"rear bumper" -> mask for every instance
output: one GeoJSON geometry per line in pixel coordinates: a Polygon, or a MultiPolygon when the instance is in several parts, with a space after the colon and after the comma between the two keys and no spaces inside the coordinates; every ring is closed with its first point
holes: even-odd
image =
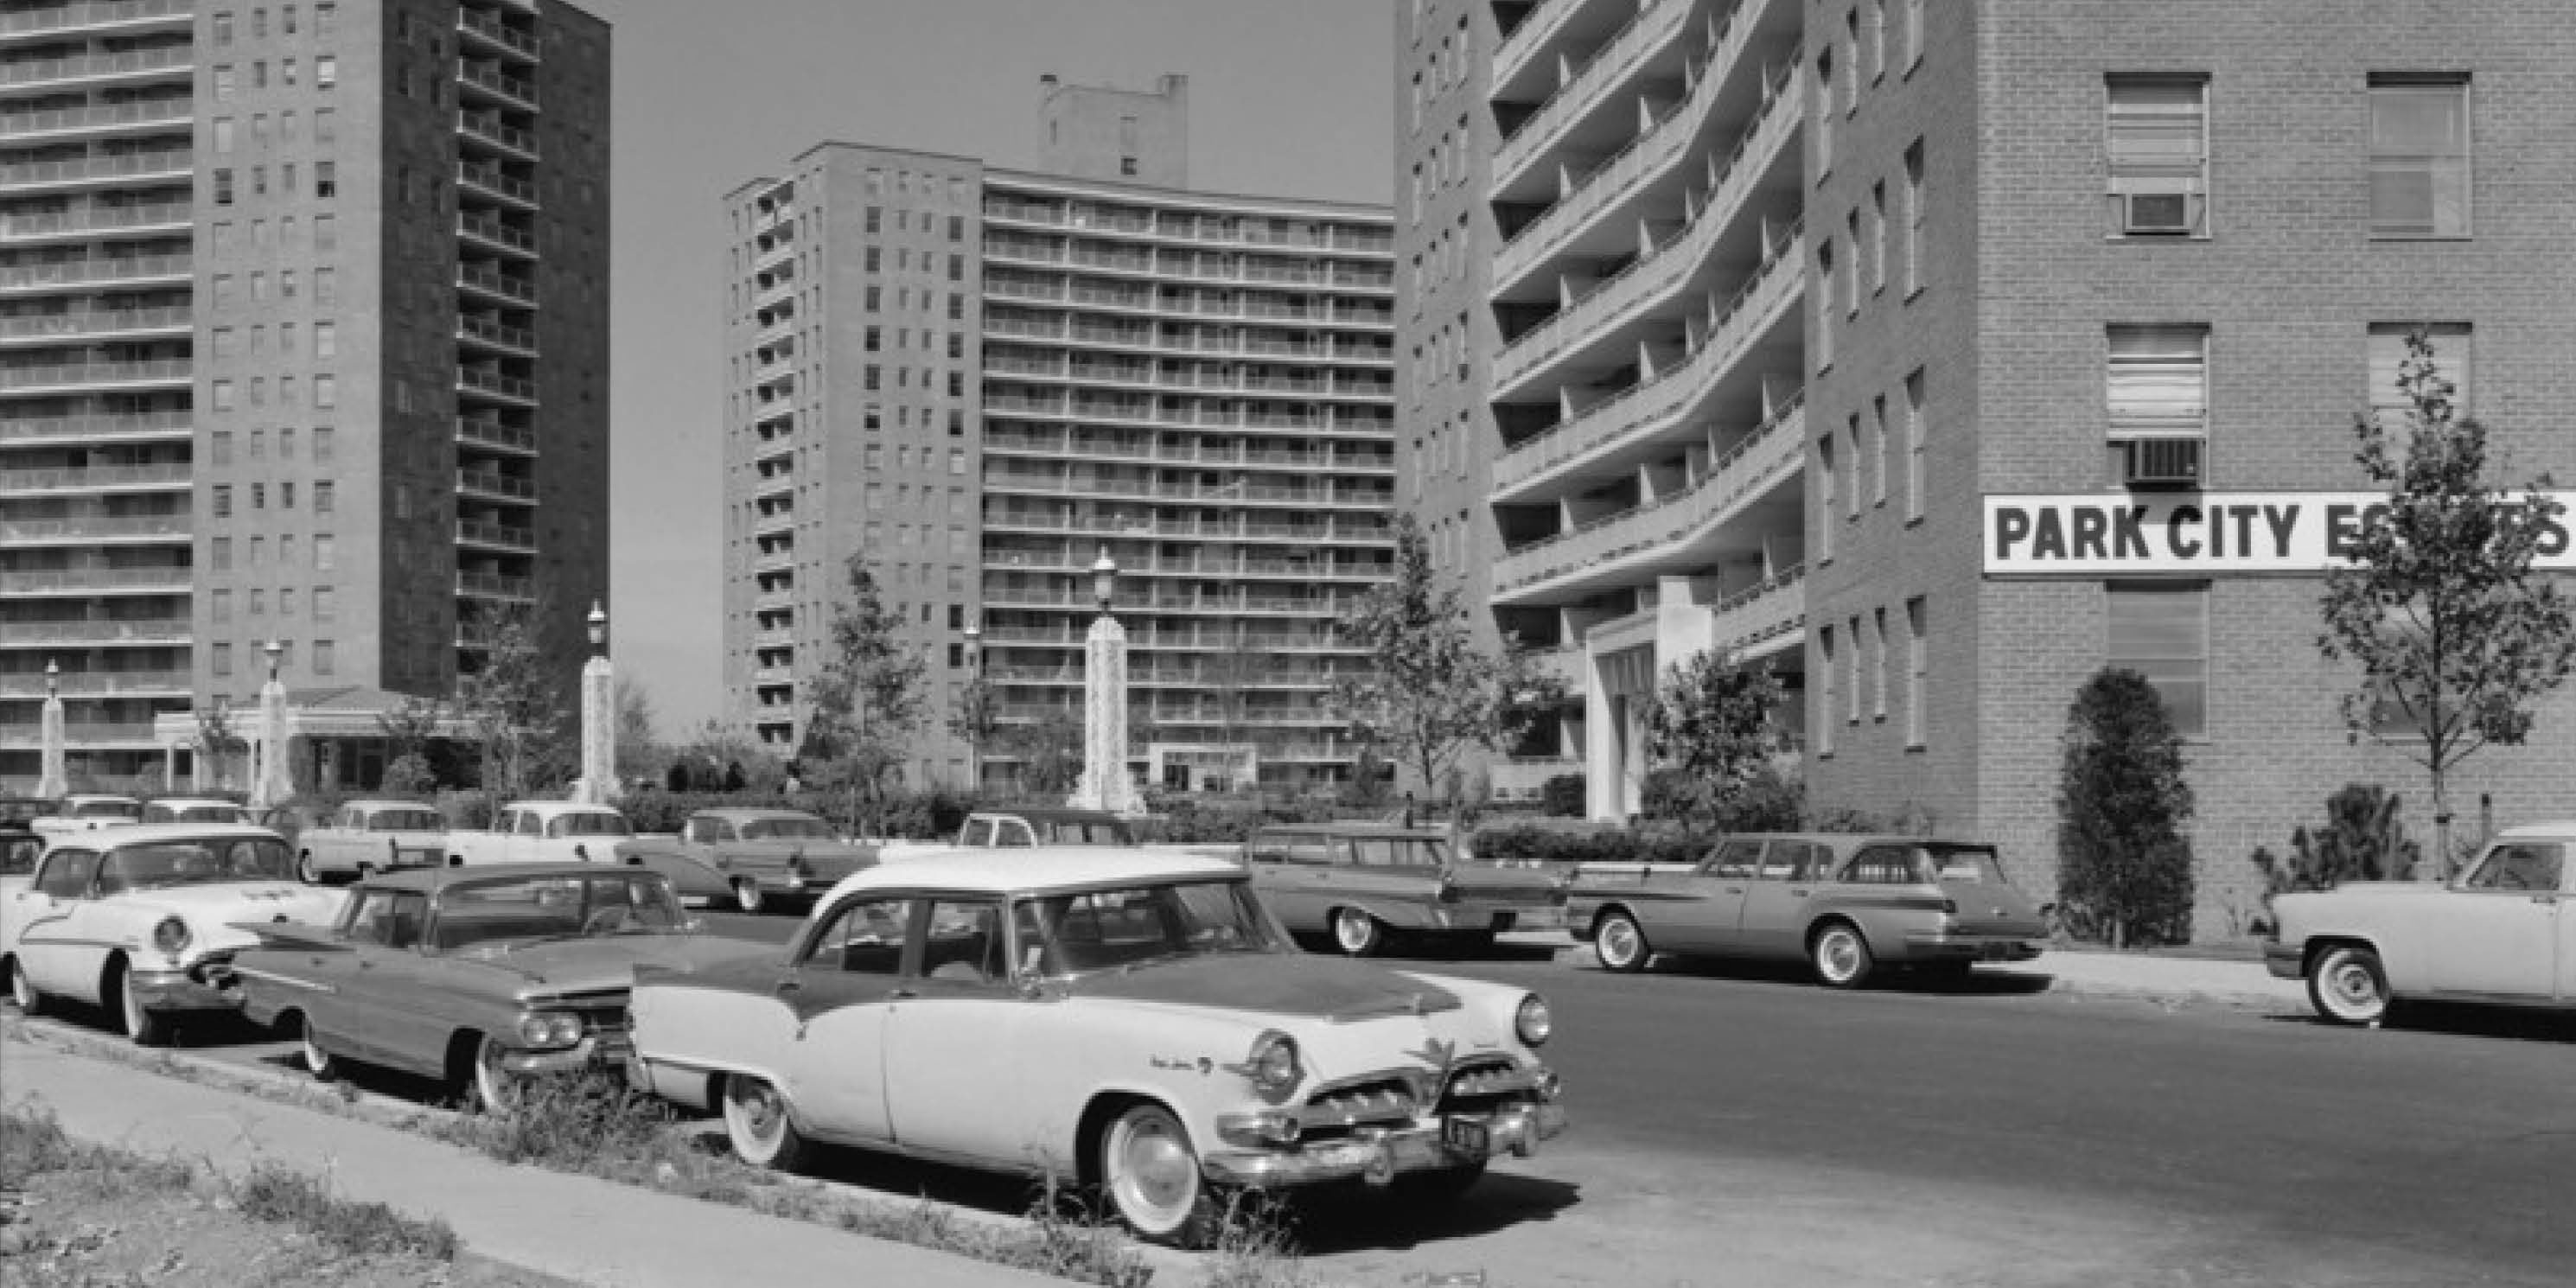
{"type": "Polygon", "coordinates": [[[2305,945],[2301,943],[2265,943],[2263,950],[2264,960],[2267,971],[2273,977],[2291,980],[2303,979],[2305,975],[2305,945]]]}
{"type": "Polygon", "coordinates": [[[1435,903],[1429,907],[1434,926],[1441,930],[1477,933],[1558,930],[1568,925],[1565,905],[1514,900],[1489,900],[1472,898],[1453,903],[1435,903]]]}
{"type": "Polygon", "coordinates": [[[1348,1137],[1274,1150],[1228,1150],[1208,1152],[1200,1161],[1209,1178],[1220,1183],[1263,1188],[1288,1188],[1354,1179],[1381,1185],[1403,1174],[1473,1166],[1492,1156],[1532,1157],[1543,1141],[1561,1134],[1568,1122],[1562,1105],[1551,1101],[1521,1104],[1480,1116],[1489,1141],[1488,1153],[1465,1153],[1448,1145],[1440,1121],[1395,1127],[1358,1129],[1348,1137]]]}
{"type": "Polygon", "coordinates": [[[1935,931],[1914,931],[1905,935],[1906,961],[1993,961],[2014,962],[2034,960],[2043,954],[2044,943],[2027,937],[1965,934],[1935,931]]]}

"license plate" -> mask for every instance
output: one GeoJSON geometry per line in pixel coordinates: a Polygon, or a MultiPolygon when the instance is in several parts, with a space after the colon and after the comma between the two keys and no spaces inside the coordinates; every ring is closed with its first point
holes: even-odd
{"type": "Polygon", "coordinates": [[[1490,1152],[1490,1131],[1487,1123],[1483,1119],[1452,1116],[1443,1120],[1442,1137],[1444,1146],[1451,1152],[1481,1159],[1490,1152]]]}
{"type": "Polygon", "coordinates": [[[1981,958],[1986,961],[2004,961],[2009,959],[2009,946],[1999,943],[1988,943],[1981,946],[1981,958]]]}

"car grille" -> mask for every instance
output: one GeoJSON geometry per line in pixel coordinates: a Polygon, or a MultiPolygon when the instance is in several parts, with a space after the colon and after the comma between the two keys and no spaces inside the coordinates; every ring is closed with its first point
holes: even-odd
{"type": "Polygon", "coordinates": [[[1353,1126],[1408,1121],[1416,1115],[1418,1102],[1410,1082],[1402,1077],[1388,1076],[1339,1085],[1311,1095],[1301,1116],[1307,1138],[1342,1134],[1353,1126]]]}
{"type": "Polygon", "coordinates": [[[1527,1098],[1531,1085],[1530,1077],[1507,1058],[1495,1057],[1464,1062],[1452,1070],[1437,1109],[1444,1113],[1489,1111],[1504,1104],[1527,1098]]]}

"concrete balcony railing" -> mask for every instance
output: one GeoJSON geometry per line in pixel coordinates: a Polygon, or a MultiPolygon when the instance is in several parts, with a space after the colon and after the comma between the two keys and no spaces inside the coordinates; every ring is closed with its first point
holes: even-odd
{"type": "MultiPolygon", "coordinates": [[[[1155,612],[1191,615],[1223,615],[1245,613],[1283,613],[1297,615],[1337,617],[1355,601],[1335,598],[1247,594],[1189,594],[1130,590],[1117,595],[1113,602],[1116,611],[1155,612]]],[[[1061,591],[1037,588],[987,587],[981,593],[986,607],[1094,609],[1097,600],[1087,590],[1061,591]]]]}
{"type": "Polygon", "coordinates": [[[0,190],[44,188],[153,175],[181,176],[193,171],[193,151],[188,148],[173,148],[150,151],[102,155],[58,161],[28,162],[0,165],[0,190]]]}
{"type": "Polygon", "coordinates": [[[94,362],[81,364],[0,368],[0,392],[24,394],[42,391],[155,384],[187,383],[193,376],[193,362],[183,359],[122,362],[94,362]]]}
{"type": "Polygon", "coordinates": [[[26,314],[0,318],[0,340],[68,340],[96,336],[112,336],[157,332],[186,332],[193,327],[194,309],[182,307],[119,309],[89,309],[60,313],[26,314]]]}
{"type": "MultiPolygon", "coordinates": [[[[1132,648],[1168,651],[1228,651],[1365,653],[1364,646],[1339,639],[1328,630],[1240,632],[1231,625],[1197,625],[1150,620],[1128,625],[1129,642],[1132,648]]],[[[1087,617],[1084,625],[987,627],[984,636],[986,643],[1079,648],[1085,644],[1087,617]]]]}
{"type": "Polygon", "coordinates": [[[460,85],[503,98],[526,110],[533,111],[539,107],[538,89],[534,82],[503,70],[499,67],[460,57],[457,62],[456,78],[460,85]]]}
{"type": "Polygon", "coordinates": [[[457,30],[465,39],[462,43],[476,44],[487,52],[503,52],[514,55],[529,63],[540,59],[540,43],[535,34],[510,27],[494,16],[469,8],[460,7],[457,18],[457,30]]]}
{"type": "Polygon", "coordinates": [[[458,109],[457,128],[460,133],[530,161],[536,161],[540,158],[538,137],[535,132],[510,125],[496,114],[458,109]]]}
{"type": "Polygon", "coordinates": [[[1773,489],[1784,473],[1794,475],[1803,464],[1804,420],[1802,405],[1791,405],[1728,450],[1698,481],[1657,501],[1596,520],[1560,534],[1513,549],[1494,565],[1494,593],[1498,599],[1588,571],[1611,569],[1632,556],[1669,550],[1685,543],[1690,536],[1724,520],[1746,502],[1773,489]]]}
{"type": "Polygon", "coordinates": [[[792,684],[795,678],[793,666],[766,666],[753,668],[751,675],[753,683],[764,686],[775,686],[792,684]]]}
{"type": "Polygon", "coordinates": [[[69,444],[149,439],[157,440],[190,437],[194,419],[187,410],[74,416],[14,417],[0,421],[0,442],[29,443],[40,441],[69,444]]]}
{"type": "Polygon", "coordinates": [[[145,567],[80,567],[23,571],[0,571],[0,591],[16,594],[37,595],[126,591],[141,592],[187,592],[193,584],[193,571],[186,567],[170,565],[145,567]]]}
{"type": "Polygon", "coordinates": [[[1497,187],[1507,183],[1552,145],[1569,124],[1630,73],[1652,52],[1665,46],[1685,29],[1695,8],[1691,0],[1645,0],[1636,15],[1567,77],[1496,149],[1491,169],[1497,187]]]}
{"type": "Polygon", "coordinates": [[[534,404],[537,397],[537,387],[535,381],[471,367],[459,367],[457,371],[457,386],[460,391],[489,395],[520,403],[534,404]]]}
{"type": "Polygon", "coordinates": [[[986,529],[1007,528],[1036,532],[1145,537],[1149,536],[1230,540],[1265,539],[1309,543],[1392,544],[1392,529],[1384,525],[1361,525],[1260,523],[1234,519],[1167,518],[1148,521],[1143,519],[1065,516],[1040,512],[1017,512],[1002,510],[984,516],[986,529]]]}
{"type": "Polygon", "coordinates": [[[100,257],[0,267],[0,290],[135,283],[160,279],[186,281],[193,272],[192,255],[182,253],[169,255],[100,257]]]}
{"type": "Polygon", "coordinates": [[[520,602],[533,602],[535,597],[534,583],[532,578],[483,573],[460,572],[457,579],[457,591],[462,596],[497,599],[520,602]]]}
{"type": "Polygon", "coordinates": [[[1494,463],[1491,487],[1496,500],[1518,500],[1529,486],[1573,463],[1646,440],[1672,426],[1721,380],[1737,360],[1786,308],[1804,295],[1803,257],[1793,236],[1789,249],[1780,254],[1716,313],[1699,346],[1654,376],[1584,408],[1562,423],[1513,445],[1494,463]]]}
{"type": "MultiPolygon", "coordinates": [[[[65,736],[67,747],[75,750],[115,748],[157,748],[161,743],[149,720],[129,723],[78,721],[66,722],[65,736]]],[[[0,732],[0,747],[15,749],[31,749],[40,745],[40,733],[32,721],[23,729],[12,727],[0,732]]]]}
{"type": "Polygon", "coordinates": [[[459,315],[458,337],[534,356],[537,352],[536,333],[531,329],[471,315],[459,315]]]}
{"type": "MultiPolygon", "coordinates": [[[[1376,564],[1348,565],[1327,561],[1200,554],[1188,556],[1162,556],[1121,561],[1119,575],[1205,577],[1286,577],[1304,581],[1338,580],[1372,583],[1389,579],[1392,566],[1376,564]]],[[[1092,551],[1068,549],[1056,552],[1006,549],[987,550],[981,558],[984,569],[997,571],[1047,572],[1087,576],[1094,557],[1092,551]]]]}
{"type": "Polygon", "coordinates": [[[192,517],[185,514],[169,515],[119,516],[90,516],[56,519],[16,519],[0,521],[0,540],[26,544],[79,544],[87,542],[129,540],[187,540],[193,529],[192,517]]]}
{"type": "Polygon", "coordinates": [[[183,642],[190,636],[191,624],[185,617],[129,619],[84,619],[0,622],[0,644],[103,644],[163,642],[183,642]]]}
{"type": "Polygon", "coordinates": [[[534,182],[513,177],[494,166],[458,160],[455,177],[460,185],[526,208],[535,208],[539,203],[538,187],[534,182]]]}
{"type": "MultiPolygon", "coordinates": [[[[1508,389],[1575,345],[1613,329],[1614,320],[1686,286],[1706,262],[1721,236],[1733,226],[1747,199],[1782,148],[1795,138],[1803,115],[1803,99],[1791,94],[1772,98],[1723,163],[1719,177],[1696,215],[1667,243],[1637,258],[1615,275],[1594,284],[1547,321],[1518,336],[1495,357],[1493,381],[1497,389],[1508,389]]],[[[1795,244],[1795,232],[1776,237],[1763,248],[1765,265],[1795,244]]]]}
{"type": "Polygon", "coordinates": [[[1106,479],[1075,477],[1063,473],[989,470],[982,476],[987,491],[1014,491],[1049,495],[1117,497],[1144,500],[1262,503],[1315,507],[1355,507],[1376,511],[1388,510],[1396,502],[1392,491],[1337,490],[1318,487],[1286,487],[1247,485],[1208,485],[1193,481],[1177,482],[1154,479],[1106,479]]]}
{"type": "Polygon", "coordinates": [[[82,0],[78,2],[25,9],[0,15],[0,35],[13,37],[69,32],[75,29],[119,28],[114,34],[123,35],[135,28],[158,25],[183,25],[195,12],[196,0],[82,0]]]}
{"type": "Polygon", "coordinates": [[[998,431],[988,434],[982,446],[988,452],[1054,457],[1077,457],[1148,464],[1203,466],[1254,466],[1322,472],[1388,473],[1397,468],[1392,454],[1360,454],[1251,449],[1218,450],[1203,445],[1167,446],[1158,441],[1126,442],[1071,439],[1067,437],[998,431]]]}
{"type": "Polygon", "coordinates": [[[495,215],[461,210],[458,217],[459,235],[521,252],[532,257],[537,254],[537,243],[533,232],[513,227],[495,215]]]}
{"type": "MultiPolygon", "coordinates": [[[[57,677],[60,694],[67,698],[110,697],[186,693],[192,688],[192,676],[186,671],[135,671],[64,671],[57,677]]],[[[48,694],[48,679],[43,673],[17,673],[0,675],[0,697],[41,698],[48,694]]]]}
{"type": "Polygon", "coordinates": [[[131,465],[99,465],[80,467],[0,470],[0,492],[82,492],[114,489],[127,490],[185,488],[193,481],[193,466],[183,463],[131,465]]]}
{"type": "Polygon", "coordinates": [[[537,436],[532,428],[514,426],[475,417],[460,417],[457,423],[457,438],[477,446],[533,455],[537,449],[537,436]]]}
{"type": "Polygon", "coordinates": [[[0,214],[0,239],[32,239],[50,236],[71,238],[90,233],[122,231],[148,227],[175,227],[189,225],[194,217],[190,201],[164,201],[124,205],[90,204],[76,210],[0,214]]]}
{"type": "Polygon", "coordinates": [[[457,524],[457,540],[462,544],[501,548],[514,551],[533,552],[538,548],[533,528],[476,520],[460,519],[457,524]]]}
{"type": "Polygon", "coordinates": [[[1568,16],[1588,0],[1539,0],[1524,17],[1522,23],[1499,43],[1492,58],[1492,81],[1499,83],[1514,79],[1523,68],[1562,28],[1568,16]]]}
{"type": "Polygon", "coordinates": [[[165,73],[185,73],[195,66],[193,49],[185,45],[120,53],[104,53],[0,65],[0,89],[27,89],[92,80],[125,78],[165,73]]]}
{"type": "Polygon", "coordinates": [[[535,481],[490,471],[474,470],[461,470],[456,474],[458,492],[480,497],[533,503],[537,496],[535,481]]]}
{"type": "Polygon", "coordinates": [[[1802,630],[1805,622],[1803,564],[1794,565],[1753,586],[1726,596],[1711,608],[1713,646],[1727,650],[1749,650],[1802,630]]]}
{"type": "MultiPolygon", "coordinates": [[[[1620,151],[1599,162],[1546,210],[1528,222],[1495,253],[1492,281],[1498,289],[1514,285],[1542,263],[1575,232],[1597,220],[1650,177],[1662,174],[1696,154],[1695,146],[1722,96],[1719,92],[1754,33],[1755,25],[1737,15],[1697,67],[1689,95],[1620,151]]],[[[1803,99],[1800,54],[1792,50],[1785,60],[1763,72],[1763,112],[1771,101],[1783,95],[1803,99]]]]}
{"type": "Polygon", "coordinates": [[[194,120],[194,102],[186,96],[50,110],[0,113],[0,134],[32,143],[42,136],[113,130],[134,126],[184,126],[194,120]]]}

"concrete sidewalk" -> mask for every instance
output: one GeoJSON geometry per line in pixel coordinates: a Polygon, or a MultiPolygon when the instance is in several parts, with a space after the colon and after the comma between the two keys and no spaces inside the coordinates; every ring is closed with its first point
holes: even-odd
{"type": "Polygon", "coordinates": [[[42,1043],[0,1041],[0,1096],[10,1106],[48,1108],[75,1139],[199,1161],[238,1175],[264,1159],[324,1178],[336,1194],[446,1221],[469,1250],[485,1258],[597,1288],[695,1288],[743,1281],[754,1263],[764,1281],[802,1283],[855,1281],[942,1288],[1062,1285],[1062,1280],[741,1209],[528,1166],[511,1166],[404,1131],[268,1101],[68,1053],[42,1043]]]}

